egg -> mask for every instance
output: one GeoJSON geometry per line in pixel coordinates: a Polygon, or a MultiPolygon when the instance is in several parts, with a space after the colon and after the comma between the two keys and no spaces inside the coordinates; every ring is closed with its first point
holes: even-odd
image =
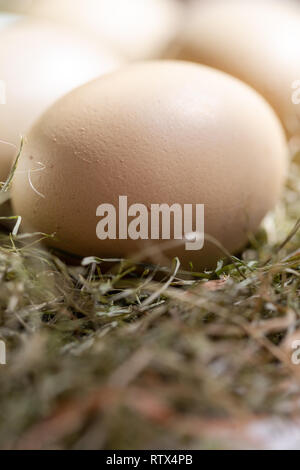
{"type": "Polygon", "coordinates": [[[12,162],[19,148],[21,135],[26,136],[27,131],[38,117],[59,98],[74,88],[105,73],[113,70],[121,65],[121,60],[118,55],[69,29],[46,21],[22,19],[3,29],[0,33],[0,78],[5,99],[0,106],[0,181],[5,181],[12,162]]]}
{"type": "Polygon", "coordinates": [[[32,6],[29,10],[30,14],[48,18],[67,23],[85,31],[109,42],[121,54],[132,60],[155,58],[162,52],[177,33],[181,15],[181,5],[174,0],[133,0],[127,1],[119,0],[33,0],[32,6]]]}
{"type": "Polygon", "coordinates": [[[22,217],[23,229],[57,235],[50,243],[61,250],[81,256],[96,255],[103,258],[131,257],[138,253],[139,258],[166,265],[172,257],[178,256],[185,268],[201,269],[214,266],[218,258],[224,257],[224,249],[234,253],[244,247],[250,234],[256,231],[262,219],[280,197],[286,173],[287,147],[284,131],[275,113],[265,100],[248,86],[228,75],[205,66],[177,61],[151,61],[129,65],[76,89],[54,104],[33,127],[29,133],[12,187],[12,201],[15,213],[22,217]],[[163,218],[157,218],[158,208],[164,210],[163,218]],[[206,237],[203,247],[200,242],[204,231],[206,237]]]}
{"type": "Polygon", "coordinates": [[[169,56],[178,59],[190,60],[214,67],[233,75],[249,84],[264,96],[274,108],[280,117],[289,136],[300,135],[300,106],[292,96],[300,96],[300,4],[293,1],[263,0],[203,0],[192,2],[189,14],[185,21],[182,33],[169,56]]]}

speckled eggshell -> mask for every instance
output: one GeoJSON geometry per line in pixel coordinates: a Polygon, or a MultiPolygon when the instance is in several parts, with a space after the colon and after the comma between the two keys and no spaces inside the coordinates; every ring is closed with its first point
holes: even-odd
{"type": "MultiPolygon", "coordinates": [[[[11,25],[20,20],[21,16],[8,13],[0,13],[0,33],[11,25]]],[[[1,77],[1,71],[0,73],[0,94],[1,92],[0,101],[0,112],[1,114],[1,109],[6,103],[7,98],[6,95],[6,85],[1,77]]],[[[8,173],[9,165],[7,162],[6,158],[0,158],[0,181],[3,181],[6,177],[8,173]]],[[[1,215],[3,215],[3,211],[1,206],[0,212],[1,210],[1,215]]],[[[0,151],[2,144],[0,139],[0,151]]],[[[1,70],[1,64],[0,69],[1,70]]],[[[1,140],[1,134],[0,137],[1,140]]]]}
{"type": "Polygon", "coordinates": [[[47,108],[66,93],[80,85],[116,68],[120,65],[121,61],[117,55],[80,35],[68,28],[45,21],[26,19],[21,19],[6,27],[0,33],[0,80],[5,81],[6,95],[6,104],[0,106],[0,180],[5,181],[13,159],[20,145],[20,136],[25,135],[33,123],[47,108]]]}
{"type": "Polygon", "coordinates": [[[0,0],[0,10],[2,11],[15,12],[21,13],[25,13],[29,10],[32,5],[32,1],[34,0],[0,0]]]}
{"type": "Polygon", "coordinates": [[[181,35],[172,49],[170,56],[174,58],[193,61],[217,68],[230,74],[246,82],[264,96],[274,108],[280,117],[289,136],[300,135],[300,104],[293,104],[292,96],[296,93],[300,96],[300,3],[292,0],[196,0],[191,3],[189,14],[182,29],[181,35]],[[293,84],[299,90],[293,89],[293,84]]]}
{"type": "MultiPolygon", "coordinates": [[[[46,233],[57,233],[57,239],[54,246],[71,253],[104,257],[129,256],[143,248],[147,241],[119,240],[100,241],[96,235],[97,222],[96,209],[100,204],[109,203],[118,208],[119,195],[128,196],[128,204],[143,203],[149,208],[151,204],[205,204],[205,234],[215,237],[233,254],[247,243],[249,233],[256,231],[262,219],[279,198],[285,177],[287,151],[284,132],[275,113],[263,98],[245,84],[223,73],[204,66],[182,62],[164,61],[134,64],[90,83],[68,94],[47,111],[31,130],[26,143],[12,190],[12,199],[15,213],[22,216],[24,229],[32,229],[46,233]],[[39,161],[44,167],[43,171],[33,172],[39,161]]],[[[192,260],[195,269],[212,266],[223,253],[207,240],[202,251],[186,251],[183,246],[167,253],[170,258],[177,254],[186,268],[192,260]]],[[[155,256],[151,261],[162,262],[162,258],[155,256]]]]}

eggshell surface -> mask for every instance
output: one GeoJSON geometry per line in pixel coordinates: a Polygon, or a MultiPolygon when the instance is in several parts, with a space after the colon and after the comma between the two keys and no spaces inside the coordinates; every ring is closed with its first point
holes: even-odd
{"type": "MultiPolygon", "coordinates": [[[[300,105],[293,103],[292,95],[297,92],[293,87],[297,87],[295,81],[300,80],[300,3],[295,1],[263,0],[203,0],[192,2],[189,14],[186,20],[173,57],[197,62],[217,68],[230,74],[246,82],[264,96],[274,108],[280,117],[288,134],[292,136],[300,132],[300,105]]],[[[298,96],[300,88],[298,84],[298,96]]]]}
{"type": "MultiPolygon", "coordinates": [[[[119,196],[128,196],[128,205],[140,203],[149,208],[153,204],[205,204],[205,234],[214,237],[230,252],[235,252],[247,244],[248,234],[256,230],[265,214],[273,207],[280,195],[285,177],[287,148],[283,130],[277,117],[267,102],[248,86],[225,74],[207,67],[189,63],[172,61],[133,64],[92,82],[73,91],[51,107],[35,125],[28,136],[12,188],[12,200],[15,212],[23,217],[23,228],[57,234],[57,240],[50,243],[62,250],[82,256],[97,255],[101,257],[131,256],[150,244],[145,240],[99,240],[96,235],[96,226],[99,221],[96,212],[99,205],[109,203],[118,208],[119,196]],[[41,164],[44,170],[35,171],[41,164]]],[[[164,254],[169,258],[178,255],[186,268],[191,260],[195,269],[213,266],[217,259],[225,255],[208,239],[201,251],[186,251],[182,245],[164,254]]],[[[163,258],[156,254],[151,261],[161,263],[163,258]]],[[[161,247],[162,241],[155,241],[161,247]]]]}
{"type": "Polygon", "coordinates": [[[120,64],[120,58],[110,51],[79,35],[72,30],[46,21],[22,19],[0,31],[0,80],[5,84],[6,104],[0,106],[0,181],[5,180],[14,157],[20,145],[21,134],[25,136],[28,130],[36,119],[57,99],[74,88],[104,73],[116,69],[120,64]]]}
{"type": "Polygon", "coordinates": [[[93,34],[101,40],[106,40],[118,51],[129,59],[133,60],[155,58],[160,54],[177,33],[181,17],[181,11],[180,4],[173,0],[50,0],[32,1],[32,6],[29,10],[30,14],[52,19],[70,24],[83,31],[93,34]]]}

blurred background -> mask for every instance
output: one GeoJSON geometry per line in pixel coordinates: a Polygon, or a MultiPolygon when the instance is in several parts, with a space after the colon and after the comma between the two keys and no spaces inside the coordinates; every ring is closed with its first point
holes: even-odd
{"type": "MultiPolygon", "coordinates": [[[[299,110],[291,102],[291,86],[300,76],[299,58],[300,54],[300,4],[298,0],[0,0],[0,30],[4,30],[9,25],[14,25],[16,29],[9,39],[14,45],[9,53],[0,49],[2,80],[9,79],[3,54],[10,58],[12,69],[15,61],[24,63],[25,59],[14,57],[12,53],[29,54],[25,46],[38,58],[43,46],[48,54],[48,65],[52,59],[52,68],[57,67],[56,58],[65,42],[62,36],[68,34],[73,37],[64,53],[66,60],[85,42],[86,51],[68,64],[69,71],[81,69],[82,79],[68,84],[52,95],[45,104],[50,105],[53,100],[78,85],[114,68],[104,67],[84,76],[83,70],[90,67],[92,62],[82,59],[99,47],[98,62],[113,62],[116,67],[132,61],[158,59],[177,59],[194,61],[220,69],[246,82],[264,96],[278,113],[289,135],[294,137],[293,144],[294,153],[300,149],[299,110]],[[49,30],[47,37],[37,33],[38,27],[49,30]],[[29,40],[30,30],[36,30],[35,40],[29,40]],[[53,30],[53,42],[51,38],[51,26],[53,30]],[[17,21],[20,28],[17,32],[17,21]]],[[[9,48],[5,34],[2,38],[2,48],[9,48]]],[[[10,142],[16,143],[10,133],[10,142]]],[[[38,69],[41,74],[45,64],[38,69]]],[[[34,119],[39,113],[34,113],[34,119]]]]}

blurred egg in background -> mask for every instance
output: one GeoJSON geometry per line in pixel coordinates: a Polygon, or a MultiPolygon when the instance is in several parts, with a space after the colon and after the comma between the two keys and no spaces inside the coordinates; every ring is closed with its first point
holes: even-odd
{"type": "Polygon", "coordinates": [[[3,15],[7,23],[13,23],[0,30],[0,81],[5,84],[6,104],[0,106],[0,180],[4,182],[7,177],[12,161],[17,152],[20,145],[21,134],[25,136],[27,132],[36,119],[56,100],[74,88],[105,73],[113,70],[120,65],[121,60],[116,53],[85,37],[68,27],[44,20],[33,18],[24,18],[14,21],[12,16],[3,15]]]}
{"type": "Polygon", "coordinates": [[[169,57],[198,62],[224,71],[248,83],[266,98],[280,117],[293,146],[293,152],[297,151],[297,144],[300,150],[300,105],[293,97],[300,95],[300,2],[292,0],[192,0],[189,4],[188,13],[177,41],[170,50],[169,57]]]}
{"type": "Polygon", "coordinates": [[[182,17],[181,1],[173,0],[65,0],[34,0],[24,3],[16,0],[11,7],[7,2],[2,2],[6,7],[18,11],[72,25],[86,33],[93,35],[102,41],[107,41],[128,59],[135,60],[153,58],[158,58],[168,45],[171,40],[176,36],[182,17]]]}

